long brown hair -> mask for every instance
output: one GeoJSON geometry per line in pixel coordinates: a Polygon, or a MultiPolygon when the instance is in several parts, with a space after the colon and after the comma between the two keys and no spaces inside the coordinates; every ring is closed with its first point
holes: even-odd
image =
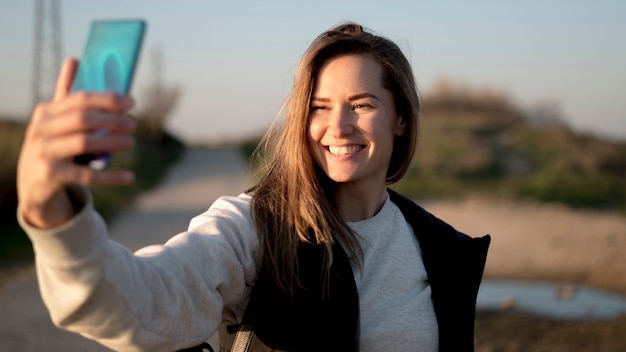
{"type": "Polygon", "coordinates": [[[355,235],[339,215],[335,202],[335,185],[318,166],[308,146],[307,131],[311,96],[320,67],[329,59],[345,55],[366,55],[375,59],[383,68],[383,86],[393,93],[396,110],[406,123],[406,133],[395,138],[392,156],[386,179],[388,185],[397,181],[406,173],[412,159],[418,135],[418,122],[419,100],[414,78],[410,64],[397,45],[384,37],[372,33],[355,23],[343,23],[319,35],[308,48],[297,66],[292,93],[284,109],[284,122],[275,129],[271,128],[265,136],[261,145],[273,153],[262,178],[248,191],[252,193],[252,213],[264,253],[264,265],[279,287],[291,295],[298,282],[297,252],[299,244],[303,241],[324,247],[326,255],[322,274],[325,278],[332,263],[332,246],[336,238],[346,245],[348,254],[353,256],[361,251],[355,235]]]}

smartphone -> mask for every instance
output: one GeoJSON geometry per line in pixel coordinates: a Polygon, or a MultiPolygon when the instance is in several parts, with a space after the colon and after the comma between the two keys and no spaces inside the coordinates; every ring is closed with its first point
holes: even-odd
{"type": "MultiPolygon", "coordinates": [[[[92,22],[87,40],[72,87],[72,92],[80,91],[99,92],[111,91],[120,94],[129,94],[136,66],[141,49],[146,29],[146,21],[138,19],[134,20],[98,20],[92,22]]],[[[110,163],[111,159],[110,154],[86,154],[77,156],[73,159],[77,164],[86,165],[97,170],[105,169],[110,163]]],[[[109,132],[105,130],[99,130],[95,133],[105,134],[109,132]]]]}

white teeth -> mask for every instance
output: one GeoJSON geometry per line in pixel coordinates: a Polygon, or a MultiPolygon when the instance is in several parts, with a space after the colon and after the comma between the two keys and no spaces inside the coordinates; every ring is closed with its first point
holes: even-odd
{"type": "Polygon", "coordinates": [[[328,148],[330,153],[336,155],[344,155],[353,153],[357,152],[361,149],[361,145],[351,145],[347,146],[329,146],[328,148]]]}

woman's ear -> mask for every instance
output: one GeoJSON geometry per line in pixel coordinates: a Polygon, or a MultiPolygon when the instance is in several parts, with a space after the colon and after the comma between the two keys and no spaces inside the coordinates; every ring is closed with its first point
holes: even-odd
{"type": "Polygon", "coordinates": [[[400,115],[398,115],[397,126],[396,131],[396,135],[398,136],[403,136],[406,130],[406,120],[400,115]]]}

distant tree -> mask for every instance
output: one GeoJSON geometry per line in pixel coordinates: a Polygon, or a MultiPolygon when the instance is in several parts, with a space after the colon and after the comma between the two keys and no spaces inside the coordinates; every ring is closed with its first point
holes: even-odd
{"type": "Polygon", "coordinates": [[[171,114],[177,103],[180,96],[180,89],[177,87],[166,86],[163,82],[163,56],[161,48],[156,48],[152,53],[152,66],[153,71],[151,83],[142,91],[143,108],[137,113],[137,117],[139,124],[139,133],[147,137],[158,139],[162,138],[165,132],[165,121],[171,114]]]}

